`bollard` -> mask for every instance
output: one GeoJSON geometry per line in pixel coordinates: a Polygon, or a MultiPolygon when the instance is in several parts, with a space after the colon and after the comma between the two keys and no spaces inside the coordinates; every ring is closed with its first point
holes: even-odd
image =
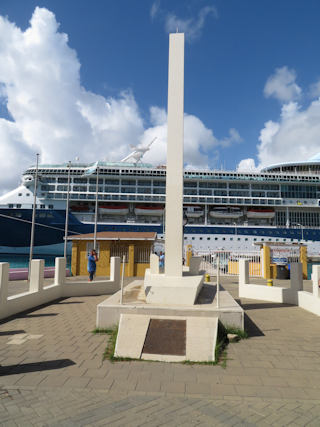
{"type": "Polygon", "coordinates": [[[210,282],[210,276],[211,275],[207,274],[205,276],[205,282],[208,282],[206,283],[210,282]]]}
{"type": "Polygon", "coordinates": [[[267,285],[269,286],[273,286],[273,280],[272,279],[268,279],[267,281],[267,285]]]}

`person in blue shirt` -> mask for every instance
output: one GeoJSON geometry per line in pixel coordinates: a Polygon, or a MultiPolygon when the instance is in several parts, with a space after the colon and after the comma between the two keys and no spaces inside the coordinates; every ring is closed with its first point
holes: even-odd
{"type": "Polygon", "coordinates": [[[89,275],[89,281],[93,281],[93,279],[96,269],[96,263],[98,260],[97,254],[95,250],[93,249],[88,257],[88,264],[87,268],[89,275]]]}
{"type": "Polygon", "coordinates": [[[164,266],[164,263],[165,257],[162,251],[160,253],[159,260],[159,264],[160,270],[163,270],[164,266]]]}

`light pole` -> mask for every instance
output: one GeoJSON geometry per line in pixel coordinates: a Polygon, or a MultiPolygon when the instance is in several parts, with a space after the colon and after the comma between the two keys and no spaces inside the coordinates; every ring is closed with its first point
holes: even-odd
{"type": "Polygon", "coordinates": [[[98,199],[99,181],[99,167],[97,164],[96,173],[96,191],[95,210],[95,214],[94,233],[94,249],[97,250],[96,248],[97,230],[98,209],[98,199]]]}
{"type": "Polygon", "coordinates": [[[71,165],[71,161],[69,161],[68,164],[68,173],[67,190],[66,209],[65,224],[65,228],[64,247],[64,257],[66,260],[67,254],[67,242],[68,230],[69,210],[69,203],[70,183],[71,165]]]}
{"type": "Polygon", "coordinates": [[[304,240],[303,231],[303,225],[298,223],[297,225],[300,226],[301,230],[301,240],[303,241],[304,240]]]}
{"type": "Polygon", "coordinates": [[[30,242],[29,263],[29,269],[28,274],[30,280],[31,264],[33,256],[34,237],[35,227],[35,217],[36,213],[37,193],[38,172],[39,157],[39,153],[37,153],[36,156],[36,167],[34,183],[34,197],[33,201],[32,220],[31,231],[30,242]]]}
{"type": "Polygon", "coordinates": [[[233,224],[235,228],[235,236],[237,236],[237,225],[235,221],[233,224]]]}

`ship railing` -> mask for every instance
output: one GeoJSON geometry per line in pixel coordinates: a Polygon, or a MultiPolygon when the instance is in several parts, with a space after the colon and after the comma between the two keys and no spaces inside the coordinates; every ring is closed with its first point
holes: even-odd
{"type": "Polygon", "coordinates": [[[249,275],[253,277],[262,277],[262,268],[261,261],[260,252],[256,251],[246,252],[238,252],[232,251],[219,250],[215,251],[206,252],[202,251],[198,251],[195,255],[202,257],[202,261],[199,269],[205,270],[208,274],[213,275],[217,274],[218,267],[220,275],[229,276],[235,276],[239,274],[239,260],[244,259],[249,261],[249,275]]]}

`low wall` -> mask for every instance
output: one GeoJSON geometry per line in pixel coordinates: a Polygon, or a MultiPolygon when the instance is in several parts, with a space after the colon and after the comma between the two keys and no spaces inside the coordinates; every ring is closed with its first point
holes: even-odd
{"type": "Polygon", "coordinates": [[[9,263],[0,263],[0,319],[2,319],[50,302],[63,297],[113,294],[120,289],[120,257],[112,257],[110,264],[110,280],[102,280],[89,282],[66,279],[66,263],[65,258],[56,258],[55,265],[55,275],[52,284],[44,286],[44,260],[32,260],[31,265],[29,287],[29,291],[12,296],[8,296],[9,276],[9,263]]]}
{"type": "Polygon", "coordinates": [[[250,284],[248,270],[249,266],[247,260],[240,260],[239,268],[240,272],[239,277],[239,297],[273,302],[278,303],[284,303],[296,305],[319,316],[320,316],[320,292],[319,288],[320,280],[320,266],[316,265],[313,266],[312,281],[313,279],[313,293],[303,291],[303,278],[302,263],[291,263],[290,282],[290,288],[276,287],[272,287],[265,285],[250,284]]]}

